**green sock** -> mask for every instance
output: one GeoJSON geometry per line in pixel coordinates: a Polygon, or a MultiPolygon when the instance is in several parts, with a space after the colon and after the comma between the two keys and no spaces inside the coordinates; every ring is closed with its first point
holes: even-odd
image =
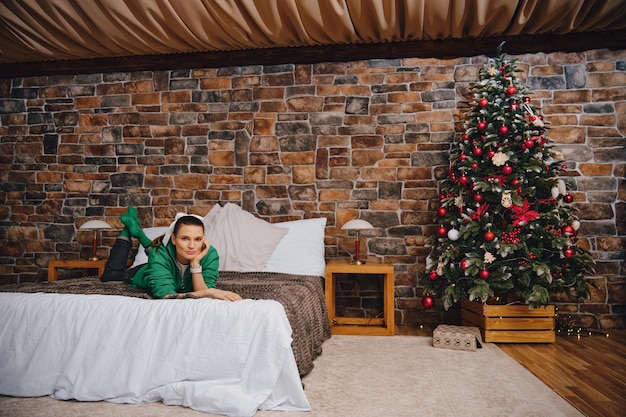
{"type": "Polygon", "coordinates": [[[127,213],[120,215],[120,218],[121,221],[126,227],[129,231],[131,236],[136,237],[136,233],[137,235],[141,229],[140,225],[137,219],[131,215],[127,213]]]}
{"type": "Polygon", "coordinates": [[[131,206],[127,206],[127,210],[130,215],[134,217],[138,220],[139,220],[138,215],[138,210],[135,208],[131,206]]]}
{"type": "Polygon", "coordinates": [[[136,208],[129,206],[127,207],[128,213],[122,214],[120,218],[122,223],[125,225],[128,230],[129,235],[138,239],[143,247],[146,248],[153,242],[144,232],[141,227],[140,222],[138,216],[138,212],[136,208]]]}
{"type": "Polygon", "coordinates": [[[119,236],[127,237],[130,241],[131,236],[130,232],[127,227],[123,227],[125,228],[120,232],[119,236]]]}
{"type": "Polygon", "coordinates": [[[139,239],[141,245],[145,248],[149,247],[151,245],[152,241],[143,231],[142,229],[139,229],[139,232],[137,236],[134,236],[139,239]]]}

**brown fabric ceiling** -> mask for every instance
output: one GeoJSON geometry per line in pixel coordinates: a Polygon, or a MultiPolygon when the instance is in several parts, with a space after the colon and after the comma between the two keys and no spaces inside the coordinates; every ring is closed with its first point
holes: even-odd
{"type": "Polygon", "coordinates": [[[85,0],[2,0],[0,4],[0,63],[10,64],[56,60],[66,60],[222,51],[235,51],[287,47],[372,44],[391,42],[444,40],[544,34],[559,35],[603,31],[624,31],[626,27],[626,0],[85,0]]]}

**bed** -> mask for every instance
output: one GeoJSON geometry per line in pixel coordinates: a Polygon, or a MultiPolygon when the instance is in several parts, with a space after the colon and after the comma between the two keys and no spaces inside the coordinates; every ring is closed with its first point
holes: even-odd
{"type": "MultiPolygon", "coordinates": [[[[322,354],[322,344],[331,336],[323,288],[323,240],[325,219],[310,219],[271,225],[231,204],[223,207],[217,206],[205,217],[207,236],[220,254],[220,276],[217,287],[238,292],[245,300],[233,303],[209,299],[153,300],[148,292],[117,282],[102,283],[97,277],[12,285],[0,288],[0,394],[15,396],[49,396],[59,399],[129,403],[161,401],[166,404],[186,406],[200,411],[231,416],[252,416],[259,410],[310,411],[301,378],[313,369],[315,359],[322,354]]],[[[138,253],[134,262],[141,262],[144,254],[138,253]]],[[[161,230],[145,230],[153,235],[161,230]]]]}

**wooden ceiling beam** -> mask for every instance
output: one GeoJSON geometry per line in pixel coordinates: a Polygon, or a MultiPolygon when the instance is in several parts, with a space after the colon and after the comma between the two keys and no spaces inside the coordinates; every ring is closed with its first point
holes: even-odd
{"type": "Polygon", "coordinates": [[[210,68],[253,65],[269,65],[290,63],[297,64],[327,62],[341,62],[366,59],[417,58],[451,58],[481,55],[494,56],[497,47],[502,41],[506,42],[504,50],[507,54],[514,55],[543,52],[580,52],[593,49],[624,49],[626,45],[626,31],[615,31],[611,32],[581,32],[562,35],[526,35],[498,37],[434,40],[408,41],[401,42],[297,47],[285,47],[228,51],[202,52],[82,59],[0,64],[0,79],[45,75],[99,73],[108,72],[122,72],[164,70],[187,68],[210,68]]]}

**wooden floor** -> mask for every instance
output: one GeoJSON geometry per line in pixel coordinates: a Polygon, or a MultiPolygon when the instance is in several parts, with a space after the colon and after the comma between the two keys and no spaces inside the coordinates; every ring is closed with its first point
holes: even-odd
{"type": "Polygon", "coordinates": [[[626,330],[608,330],[609,337],[598,334],[578,337],[558,335],[555,344],[497,344],[502,349],[585,415],[589,417],[626,417],[626,330]]]}

